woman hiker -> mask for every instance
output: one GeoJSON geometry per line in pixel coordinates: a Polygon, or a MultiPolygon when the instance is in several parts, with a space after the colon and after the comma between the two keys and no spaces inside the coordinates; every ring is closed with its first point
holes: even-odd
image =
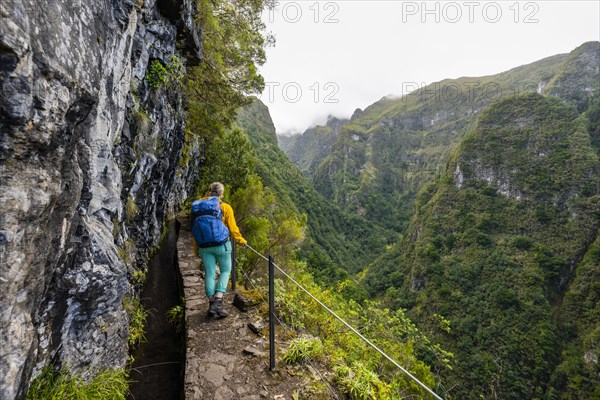
{"type": "Polygon", "coordinates": [[[227,286],[231,271],[232,262],[231,255],[232,248],[229,238],[230,234],[240,245],[246,245],[247,241],[243,237],[236,223],[232,207],[228,204],[221,201],[224,193],[224,185],[218,182],[213,182],[209,187],[208,191],[202,199],[192,202],[192,231],[194,238],[195,253],[198,249],[205,271],[205,292],[209,302],[208,317],[225,317],[229,314],[224,310],[222,302],[227,286]],[[220,274],[215,286],[216,263],[219,264],[220,274]]]}

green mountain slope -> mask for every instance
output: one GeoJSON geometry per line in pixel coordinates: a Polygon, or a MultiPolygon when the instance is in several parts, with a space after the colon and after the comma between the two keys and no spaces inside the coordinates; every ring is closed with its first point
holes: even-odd
{"type": "Polygon", "coordinates": [[[552,378],[552,383],[554,387],[565,389],[560,398],[569,399],[600,398],[600,380],[599,376],[600,342],[600,236],[597,235],[596,240],[588,250],[582,262],[577,266],[573,282],[566,293],[560,312],[565,345],[561,357],[561,363],[554,372],[552,378]]]}
{"type": "Polygon", "coordinates": [[[391,233],[358,216],[343,212],[340,208],[330,203],[317,193],[309,182],[278,147],[276,133],[268,109],[263,103],[256,99],[252,104],[240,110],[237,121],[238,125],[245,131],[257,154],[256,171],[265,185],[275,192],[280,200],[290,209],[296,210],[307,215],[308,239],[304,246],[304,255],[318,278],[327,282],[346,276],[348,271],[356,272],[365,267],[372,259],[372,255],[382,253],[385,249],[385,245],[391,233]]]}
{"type": "Polygon", "coordinates": [[[500,100],[484,111],[451,159],[443,177],[422,190],[416,203],[416,213],[404,241],[372,265],[364,281],[373,294],[385,292],[386,301],[398,307],[408,308],[414,320],[456,355],[454,370],[446,378],[449,399],[493,398],[508,399],[551,398],[591,398],[599,379],[589,381],[598,367],[598,310],[593,301],[598,298],[600,287],[586,280],[598,274],[597,251],[589,245],[597,238],[600,222],[600,165],[590,139],[588,114],[578,114],[576,108],[556,98],[527,94],[500,100]],[[435,329],[438,313],[451,321],[451,333],[441,333],[435,329]],[[586,396],[577,397],[578,390],[586,396]],[[584,341],[588,347],[579,347],[584,341]]]}
{"type": "Polygon", "coordinates": [[[600,88],[600,42],[588,42],[572,51],[567,59],[552,79],[544,89],[544,93],[559,97],[570,103],[575,104],[580,112],[585,111],[588,107],[591,93],[597,93],[600,88]]]}
{"type": "MultiPolygon", "coordinates": [[[[320,163],[313,176],[315,187],[326,198],[348,210],[399,232],[404,231],[410,219],[416,193],[442,173],[451,153],[456,148],[481,112],[495,101],[516,94],[545,90],[550,94],[562,96],[579,104],[594,93],[597,67],[598,42],[589,42],[570,53],[551,57],[498,74],[484,77],[467,77],[446,80],[429,85],[399,99],[384,98],[366,109],[342,127],[329,155],[320,163]]],[[[302,160],[301,154],[293,159],[302,160]]]]}
{"type": "Polygon", "coordinates": [[[301,135],[295,135],[290,137],[278,136],[279,145],[291,161],[295,165],[299,168],[301,172],[308,176],[313,176],[318,166],[322,161],[326,157],[332,152],[332,146],[336,143],[341,127],[349,121],[347,120],[330,117],[324,126],[318,126],[308,129],[301,135]]]}

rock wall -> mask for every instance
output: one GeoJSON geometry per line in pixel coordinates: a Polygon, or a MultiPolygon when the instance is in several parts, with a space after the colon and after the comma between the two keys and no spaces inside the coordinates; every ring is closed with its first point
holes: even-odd
{"type": "MultiPolygon", "coordinates": [[[[198,164],[180,166],[185,133],[181,89],[173,82],[163,87],[151,87],[145,77],[153,59],[168,65],[173,55],[186,51],[188,63],[200,59],[201,32],[193,25],[194,0],[7,0],[0,2],[0,324],[0,399],[24,398],[30,380],[51,362],[90,377],[98,369],[123,367],[127,356],[128,318],[122,304],[123,296],[135,296],[134,273],[143,269],[151,248],[159,243],[164,219],[178,210],[180,201],[188,197],[198,164]]],[[[193,160],[197,160],[198,149],[187,150],[193,160]]]]}

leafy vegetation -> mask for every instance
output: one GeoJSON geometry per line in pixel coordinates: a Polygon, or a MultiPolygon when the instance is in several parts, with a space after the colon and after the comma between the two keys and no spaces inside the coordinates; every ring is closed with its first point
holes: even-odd
{"type": "Polygon", "coordinates": [[[65,399],[74,400],[125,400],[128,388],[127,374],[123,369],[112,370],[106,370],[97,374],[90,380],[84,380],[81,376],[72,374],[66,370],[55,371],[52,365],[46,367],[38,377],[32,381],[26,396],[26,400],[61,400],[65,399]]]}
{"type": "Polygon", "coordinates": [[[146,74],[146,79],[150,87],[157,89],[167,85],[173,85],[179,87],[181,87],[182,82],[185,75],[185,68],[180,58],[174,55],[172,55],[169,62],[166,66],[160,61],[156,59],[149,63],[148,71],[146,74]]]}
{"type": "Polygon", "coordinates": [[[145,283],[147,276],[147,271],[144,269],[137,269],[131,274],[131,278],[130,281],[132,285],[141,287],[145,283]]]}
{"type": "MultiPolygon", "coordinates": [[[[597,235],[600,224],[598,157],[591,146],[585,118],[559,99],[530,94],[501,100],[485,111],[450,162],[446,175],[420,193],[415,217],[404,241],[378,260],[370,270],[364,281],[373,295],[385,291],[384,302],[394,307],[408,308],[420,327],[457,356],[453,371],[443,371],[447,399],[477,398],[481,393],[485,398],[520,399],[527,398],[572,398],[574,390],[563,384],[569,380],[565,371],[574,374],[577,361],[583,366],[582,358],[574,358],[564,344],[572,340],[566,337],[565,323],[577,331],[570,319],[557,318],[561,313],[563,298],[570,299],[574,290],[594,299],[594,289],[573,283],[568,290],[564,282],[574,281],[572,266],[579,264],[585,251],[597,235]],[[436,314],[450,321],[451,333],[432,329],[439,324],[436,314]],[[553,373],[565,355],[570,358],[560,372],[553,373]]],[[[589,370],[580,371],[573,378],[571,386],[588,390],[583,398],[591,398],[593,391],[583,377],[589,376],[589,370]]],[[[576,311],[571,300],[566,303],[575,315],[587,317],[586,321],[598,321],[589,304],[576,311]]],[[[584,262],[580,270],[588,274],[596,268],[584,262]]],[[[585,325],[580,328],[591,338],[594,334],[585,325]]]]}
{"type": "Polygon", "coordinates": [[[202,166],[197,190],[196,197],[203,196],[209,184],[216,181],[220,181],[227,185],[229,192],[233,192],[245,186],[250,176],[254,171],[254,166],[256,162],[256,154],[245,134],[240,129],[232,129],[223,133],[208,144],[205,149],[205,155],[207,162],[202,166]]]}
{"type": "Polygon", "coordinates": [[[565,296],[560,319],[565,343],[561,356],[561,362],[554,372],[551,378],[551,383],[556,398],[565,400],[600,397],[600,384],[598,380],[598,360],[600,356],[600,327],[598,321],[600,321],[600,235],[597,235],[594,243],[589,248],[581,263],[577,267],[572,285],[565,296]]]}
{"type": "Polygon", "coordinates": [[[391,398],[391,387],[380,379],[378,375],[368,368],[360,361],[355,361],[352,366],[340,365],[336,366],[334,370],[335,373],[334,378],[337,384],[341,387],[343,391],[349,395],[351,399],[362,400],[372,400],[387,399],[391,398]]]}
{"type": "Polygon", "coordinates": [[[265,62],[264,47],[273,43],[273,38],[263,33],[264,25],[260,18],[263,8],[271,4],[266,1],[260,0],[208,1],[196,0],[197,9],[196,22],[202,29],[203,37],[202,59],[200,64],[188,69],[185,86],[188,102],[187,134],[205,146],[231,126],[238,108],[248,103],[247,94],[262,92],[264,80],[256,68],[265,62]]]}
{"type": "MultiPolygon", "coordinates": [[[[281,260],[286,260],[293,256],[294,250],[304,239],[306,218],[292,210],[288,210],[280,203],[275,195],[267,192],[258,176],[253,175],[248,178],[248,184],[230,197],[232,205],[236,211],[236,219],[246,238],[253,248],[264,254],[269,254],[281,260]]],[[[240,259],[239,266],[243,276],[250,277],[254,274],[256,268],[262,259],[255,254],[250,252],[240,259]]]]}
{"type": "MultiPolygon", "coordinates": [[[[353,398],[397,399],[413,396],[426,396],[424,390],[336,319],[304,292],[290,281],[276,279],[276,305],[285,335],[292,338],[283,356],[284,361],[289,363],[300,362],[307,358],[320,363],[324,369],[336,372],[335,379],[341,389],[353,398]],[[315,336],[307,339],[306,334],[315,336]]],[[[340,282],[336,288],[324,289],[316,284],[301,262],[291,262],[293,266],[288,269],[296,280],[309,291],[318,295],[321,301],[347,321],[375,344],[431,388],[437,387],[435,374],[442,370],[450,368],[452,354],[442,350],[440,346],[431,342],[405,315],[402,310],[390,311],[377,302],[370,301],[362,305],[344,296],[345,286],[354,285],[351,281],[340,282]]]]}
{"type": "Polygon", "coordinates": [[[167,84],[168,83],[167,74],[167,70],[159,60],[153,60],[149,65],[149,69],[146,75],[146,78],[150,87],[155,88],[155,89],[167,84]]]}

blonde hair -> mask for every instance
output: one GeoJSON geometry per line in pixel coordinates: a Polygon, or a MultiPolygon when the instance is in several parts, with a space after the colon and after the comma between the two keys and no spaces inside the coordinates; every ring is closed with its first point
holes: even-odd
{"type": "Polygon", "coordinates": [[[218,182],[214,182],[209,185],[208,193],[207,191],[207,196],[215,196],[219,197],[224,194],[224,186],[222,183],[218,182]]]}

